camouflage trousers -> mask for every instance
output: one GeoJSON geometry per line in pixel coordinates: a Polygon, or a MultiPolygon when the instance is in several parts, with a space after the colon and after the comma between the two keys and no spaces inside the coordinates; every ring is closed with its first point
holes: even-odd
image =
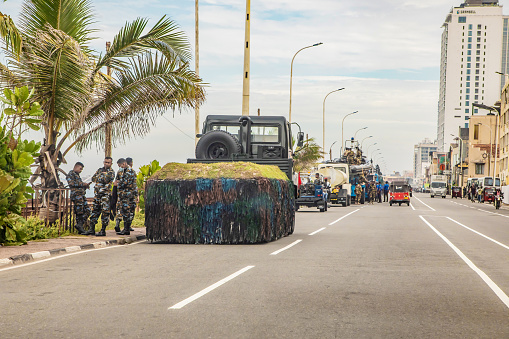
{"type": "Polygon", "coordinates": [[[87,220],[91,213],[90,207],[89,207],[85,196],[79,195],[72,198],[73,207],[77,222],[81,222],[83,223],[87,220]]]}
{"type": "Polygon", "coordinates": [[[105,194],[103,195],[96,195],[94,198],[92,212],[90,218],[91,224],[96,225],[100,215],[102,224],[109,224],[110,204],[110,195],[105,194]]]}
{"type": "Polygon", "coordinates": [[[117,210],[116,217],[118,220],[131,221],[133,220],[135,212],[136,206],[136,197],[131,195],[126,195],[120,194],[119,199],[117,203],[117,210]]]}

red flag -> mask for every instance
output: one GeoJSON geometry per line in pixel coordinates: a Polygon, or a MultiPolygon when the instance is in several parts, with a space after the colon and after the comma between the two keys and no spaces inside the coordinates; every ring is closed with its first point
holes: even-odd
{"type": "Polygon", "coordinates": [[[298,187],[300,187],[302,185],[301,174],[299,171],[298,176],[298,187]]]}

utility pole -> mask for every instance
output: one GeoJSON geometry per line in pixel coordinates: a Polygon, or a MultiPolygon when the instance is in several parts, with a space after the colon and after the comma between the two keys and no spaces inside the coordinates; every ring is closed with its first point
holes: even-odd
{"type": "Polygon", "coordinates": [[[245,33],[244,56],[243,88],[242,113],[245,116],[249,116],[249,96],[250,88],[249,90],[250,82],[250,0],[246,0],[246,12],[245,33]]]}
{"type": "MultiPolygon", "coordinates": [[[[199,0],[195,0],[195,72],[198,77],[199,75],[199,0]]],[[[198,141],[198,137],[196,137],[200,132],[200,112],[198,104],[196,102],[195,113],[195,146],[198,141]]]]}
{"type": "MultiPolygon", "coordinates": [[[[105,131],[105,157],[111,157],[112,155],[112,131],[111,124],[106,122],[105,131]]],[[[110,113],[108,106],[106,109],[105,120],[108,122],[111,118],[111,111],[110,113]]],[[[107,73],[108,77],[111,77],[112,72],[111,68],[107,65],[107,73]]],[[[106,52],[108,52],[109,51],[111,46],[111,42],[107,41],[109,42],[106,42],[106,52]]]]}

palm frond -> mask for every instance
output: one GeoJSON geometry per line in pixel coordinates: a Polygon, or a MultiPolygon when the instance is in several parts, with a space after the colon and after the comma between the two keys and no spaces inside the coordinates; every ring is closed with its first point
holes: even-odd
{"type": "Polygon", "coordinates": [[[180,31],[178,25],[173,21],[163,16],[149,32],[143,35],[143,32],[148,24],[148,20],[144,18],[138,18],[132,22],[126,23],[115,37],[111,46],[104,56],[100,58],[96,66],[96,73],[103,67],[108,66],[117,70],[123,69],[129,66],[129,62],[124,58],[134,57],[150,49],[154,49],[162,53],[169,59],[177,59],[181,61],[188,61],[191,57],[190,46],[187,38],[184,32],[180,31]]]}
{"type": "Polygon", "coordinates": [[[99,147],[103,142],[105,125],[109,124],[112,128],[113,139],[122,142],[129,138],[146,135],[159,116],[170,110],[180,110],[185,107],[195,107],[203,102],[205,95],[201,79],[188,68],[187,64],[183,65],[175,59],[169,61],[164,55],[147,52],[130,60],[130,67],[122,72],[116,72],[117,81],[112,81],[103,94],[103,99],[95,106],[90,108],[85,124],[77,133],[80,137],[76,146],[78,151],[82,151],[95,142],[99,147]],[[111,118],[106,120],[108,113],[111,118]]]}
{"type": "Polygon", "coordinates": [[[7,46],[11,50],[17,55],[21,54],[22,42],[22,38],[21,34],[16,27],[11,17],[0,12],[0,35],[5,41],[7,46]]]}
{"type": "Polygon", "coordinates": [[[20,14],[20,28],[25,35],[32,37],[40,30],[44,28],[47,24],[51,25],[54,29],[61,30],[80,44],[83,49],[87,49],[86,44],[93,39],[90,35],[96,30],[89,28],[94,22],[93,10],[91,4],[91,0],[25,0],[20,14]]]}

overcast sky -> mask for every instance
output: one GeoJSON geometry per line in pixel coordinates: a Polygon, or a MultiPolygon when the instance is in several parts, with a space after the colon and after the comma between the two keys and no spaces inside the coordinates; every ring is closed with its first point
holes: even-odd
{"type": "MultiPolygon", "coordinates": [[[[251,0],[251,78],[250,111],[254,115],[259,107],[262,115],[288,115],[290,62],[295,52],[305,46],[320,42],[325,44],[304,51],[297,56],[294,64],[292,120],[298,122],[306,133],[322,142],[322,105],[325,95],[334,89],[345,87],[344,91],[330,95],[326,104],[326,150],[335,141],[341,139],[341,118],[350,112],[360,111],[345,121],[345,138],[353,136],[356,130],[368,126],[367,130],[358,133],[358,139],[373,135],[363,144],[378,143],[370,149],[380,148],[389,172],[409,170],[413,167],[413,145],[427,137],[436,138],[436,129],[441,35],[443,22],[451,7],[459,5],[462,0],[251,0]]],[[[209,114],[241,114],[245,0],[200,0],[200,74],[209,85],[207,89],[207,100],[201,110],[202,119],[209,114]]],[[[153,25],[164,13],[175,20],[187,34],[194,49],[194,0],[125,0],[119,1],[93,0],[97,17],[98,38],[92,46],[102,52],[106,41],[110,41],[123,24],[140,16],[151,19],[153,25]]],[[[169,162],[185,162],[187,158],[194,157],[194,111],[178,112],[169,112],[164,116],[184,132],[181,132],[161,116],[149,135],[142,139],[132,140],[114,150],[114,158],[132,156],[137,167],[156,159],[162,164],[169,162]]],[[[79,156],[73,153],[66,158],[70,164],[80,159],[85,163],[84,175],[90,174],[101,166],[103,151],[92,149],[79,156]]],[[[17,18],[20,0],[9,0],[0,5],[1,11],[17,18]]],[[[339,154],[339,142],[332,151],[336,158],[339,154]]],[[[509,6],[509,0],[501,0],[501,4],[509,6]]]]}

